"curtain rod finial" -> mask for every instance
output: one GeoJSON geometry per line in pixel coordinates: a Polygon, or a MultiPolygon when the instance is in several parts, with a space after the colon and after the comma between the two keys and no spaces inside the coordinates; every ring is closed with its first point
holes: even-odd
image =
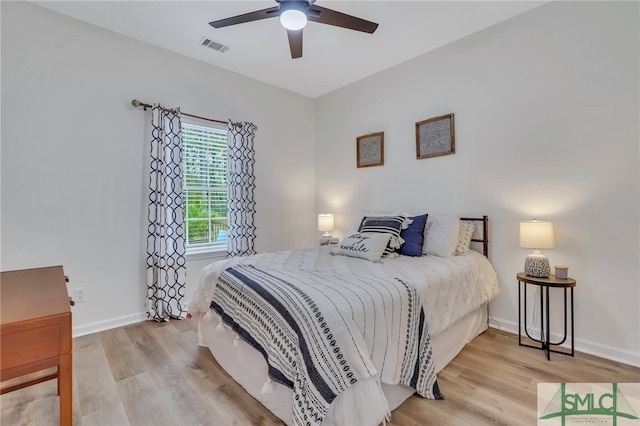
{"type": "Polygon", "coordinates": [[[134,98],[131,102],[131,104],[135,107],[139,107],[141,106],[141,102],[139,100],[135,99],[134,98]]]}

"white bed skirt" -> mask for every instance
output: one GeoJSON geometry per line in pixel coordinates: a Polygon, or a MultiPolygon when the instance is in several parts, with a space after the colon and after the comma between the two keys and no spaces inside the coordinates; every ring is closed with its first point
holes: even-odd
{"type": "MultiPolygon", "coordinates": [[[[216,329],[221,321],[218,315],[211,311],[206,320],[201,315],[199,319],[199,344],[208,348],[222,368],[251,395],[287,424],[292,425],[291,410],[292,390],[286,386],[273,382],[268,392],[263,392],[263,387],[267,381],[267,365],[261,354],[243,341],[235,338],[235,334],[227,327],[216,329]]],[[[358,382],[336,398],[322,424],[327,426],[340,424],[377,425],[381,423],[387,413],[386,407],[379,403],[379,393],[374,377],[358,382]]],[[[431,337],[436,372],[440,371],[461,351],[464,346],[487,328],[487,309],[485,304],[470,313],[437,335],[431,337]]],[[[391,412],[415,392],[412,388],[402,385],[396,386],[381,384],[391,412]]],[[[446,395],[447,389],[440,389],[446,395]]]]}

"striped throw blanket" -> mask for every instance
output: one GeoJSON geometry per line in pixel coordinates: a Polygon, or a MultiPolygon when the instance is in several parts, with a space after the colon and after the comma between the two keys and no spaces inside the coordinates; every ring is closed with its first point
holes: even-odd
{"type": "Polygon", "coordinates": [[[238,335],[262,354],[267,362],[269,378],[293,389],[293,420],[296,425],[320,425],[335,397],[362,378],[376,377],[377,383],[402,384],[415,388],[420,395],[429,398],[443,398],[438,388],[432,357],[430,338],[420,298],[412,285],[400,279],[350,278],[349,282],[344,281],[339,274],[314,271],[292,271],[285,269],[261,269],[255,266],[240,264],[225,270],[218,278],[211,306],[238,335]]]}

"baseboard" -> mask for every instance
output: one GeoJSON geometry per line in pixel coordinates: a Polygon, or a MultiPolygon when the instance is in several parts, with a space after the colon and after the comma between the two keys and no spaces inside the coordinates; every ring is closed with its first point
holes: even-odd
{"type": "Polygon", "coordinates": [[[137,323],[147,320],[147,314],[142,312],[134,314],[119,317],[75,327],[72,328],[72,337],[74,338],[107,330],[137,323]]]}
{"type": "MultiPolygon", "coordinates": [[[[575,338],[574,345],[576,351],[596,356],[610,360],[630,365],[636,367],[640,367],[640,358],[636,352],[626,350],[609,346],[583,339],[575,338]]],[[[489,326],[495,328],[518,335],[518,323],[508,320],[492,317],[489,322],[489,326]]],[[[560,336],[555,333],[551,333],[552,340],[559,341],[560,336]]],[[[533,330],[537,333],[537,328],[533,330]]],[[[568,347],[566,344],[561,346],[568,347]]]]}
{"type": "MultiPolygon", "coordinates": [[[[604,345],[583,339],[577,338],[574,343],[576,351],[581,352],[637,367],[640,367],[640,359],[637,353],[604,345]]],[[[147,315],[143,312],[92,323],[81,326],[73,327],[72,334],[74,338],[132,324],[138,323],[147,320],[147,315]]],[[[489,321],[489,326],[507,332],[518,335],[518,323],[504,319],[492,317],[489,321]]],[[[552,338],[557,341],[559,336],[552,332],[552,338]]]]}

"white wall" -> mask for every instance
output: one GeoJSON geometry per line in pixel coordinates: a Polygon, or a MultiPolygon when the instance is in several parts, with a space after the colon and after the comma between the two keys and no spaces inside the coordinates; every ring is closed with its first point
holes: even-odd
{"type": "MultiPolygon", "coordinates": [[[[73,286],[86,288],[87,301],[72,308],[75,335],[144,318],[146,248],[145,159],[149,114],[130,106],[131,98],[181,107],[183,111],[215,118],[251,121],[259,127],[256,135],[257,215],[257,250],[262,251],[308,246],[315,242],[314,156],[314,105],[313,100],[168,52],[24,2],[2,2],[2,270],[63,264],[73,286]]],[[[198,272],[207,259],[189,263],[187,297],[191,294],[198,272]]]]}
{"type": "MultiPolygon", "coordinates": [[[[515,278],[528,251],[517,247],[518,222],[535,216],[555,222],[557,248],[546,253],[554,264],[567,264],[576,281],[576,333],[578,349],[637,364],[640,351],[639,192],[638,3],[555,2],[335,92],[314,101],[115,34],[24,2],[0,2],[2,25],[2,179],[1,208],[2,270],[63,264],[75,287],[86,287],[88,301],[73,308],[75,334],[144,318],[145,274],[144,140],[149,115],[128,105],[132,98],[182,107],[184,111],[217,118],[252,121],[257,124],[258,251],[308,246],[316,242],[315,213],[327,211],[336,213],[337,234],[345,231],[356,209],[401,208],[410,212],[488,214],[491,221],[491,257],[499,274],[502,293],[492,304],[492,315],[504,329],[517,330],[517,289],[515,278]],[[456,113],[456,155],[415,161],[414,122],[449,112],[456,113]],[[355,169],[355,137],[374,131],[385,131],[385,166],[355,169]]],[[[188,296],[199,270],[208,259],[189,262],[188,296]]]]}
{"type": "MultiPolygon", "coordinates": [[[[516,273],[522,270],[527,250],[518,248],[518,222],[534,217],[553,221],[557,248],[546,252],[552,264],[566,264],[578,284],[575,291],[577,349],[640,365],[639,180],[639,15],[637,2],[554,2],[317,99],[316,112],[317,211],[335,212],[338,231],[344,233],[357,209],[396,209],[417,213],[489,214],[491,229],[490,256],[498,273],[502,292],[490,306],[495,325],[517,332],[518,311],[516,273]],[[425,118],[455,112],[456,155],[416,160],[414,123],[425,118]],[[355,139],[361,134],[385,131],[385,165],[356,170],[355,139]]],[[[561,303],[560,293],[552,295],[552,303],[561,303]]],[[[555,325],[560,324],[559,312],[554,312],[555,325]]]]}

